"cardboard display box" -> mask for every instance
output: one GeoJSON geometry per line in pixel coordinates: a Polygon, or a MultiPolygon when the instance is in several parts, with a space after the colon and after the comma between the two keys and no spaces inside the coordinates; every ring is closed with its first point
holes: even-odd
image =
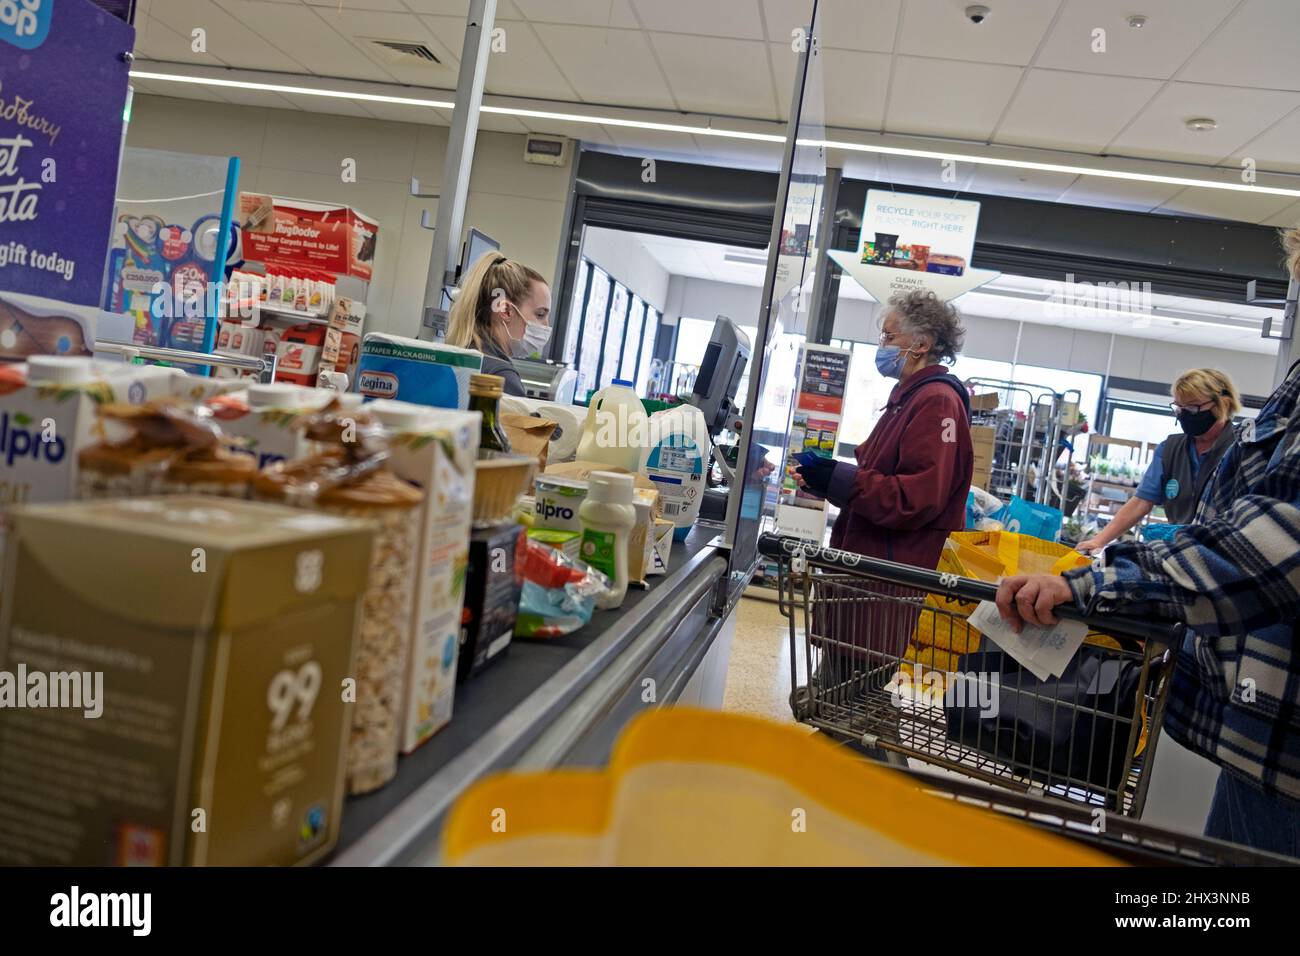
{"type": "Polygon", "coordinates": [[[362,523],[271,505],[197,495],[77,502],[16,508],[4,566],[5,599],[0,617],[0,671],[79,675],[83,694],[96,685],[100,716],[83,707],[31,706],[0,706],[0,751],[6,755],[0,778],[0,864],[284,866],[314,861],[328,853],[337,841],[344,789],[345,751],[353,705],[341,690],[355,673],[355,643],[373,536],[362,523]]]}

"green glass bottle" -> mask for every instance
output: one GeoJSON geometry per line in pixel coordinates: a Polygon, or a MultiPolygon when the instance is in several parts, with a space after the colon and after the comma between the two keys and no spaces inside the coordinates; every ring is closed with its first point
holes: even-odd
{"type": "Polygon", "coordinates": [[[511,445],[500,422],[499,413],[499,402],[503,392],[504,379],[500,376],[477,373],[470,376],[468,410],[480,412],[482,416],[480,440],[480,453],[496,453],[507,454],[511,452],[511,445]]]}

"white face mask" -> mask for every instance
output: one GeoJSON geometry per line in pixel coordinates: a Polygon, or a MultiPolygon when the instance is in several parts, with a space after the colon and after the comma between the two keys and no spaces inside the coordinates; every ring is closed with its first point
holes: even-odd
{"type": "Polygon", "coordinates": [[[510,307],[514,308],[524,322],[524,331],[521,337],[517,338],[510,336],[508,327],[506,333],[510,341],[510,351],[513,358],[525,359],[535,354],[540,354],[550,340],[551,330],[549,325],[531,321],[510,302],[510,307]]]}

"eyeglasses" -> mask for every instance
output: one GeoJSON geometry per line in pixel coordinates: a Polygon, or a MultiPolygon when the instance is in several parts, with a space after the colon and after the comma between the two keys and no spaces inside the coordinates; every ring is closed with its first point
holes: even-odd
{"type": "Polygon", "coordinates": [[[1174,413],[1178,414],[1184,411],[1193,412],[1198,412],[1203,411],[1213,406],[1213,401],[1207,401],[1190,405],[1184,405],[1177,402],[1172,402],[1168,405],[1174,413]]]}
{"type": "Polygon", "coordinates": [[[879,346],[887,346],[896,338],[907,333],[899,331],[901,332],[890,332],[882,333],[879,338],[878,341],[879,346]]]}

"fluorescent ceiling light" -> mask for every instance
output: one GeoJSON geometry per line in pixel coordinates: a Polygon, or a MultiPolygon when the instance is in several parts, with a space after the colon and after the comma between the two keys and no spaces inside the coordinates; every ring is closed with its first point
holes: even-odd
{"type": "MultiPolygon", "coordinates": [[[[798,145],[867,153],[964,162],[971,164],[1191,187],[1300,198],[1300,189],[1217,181],[1113,169],[1002,158],[959,153],[827,140],[799,139],[798,145]]],[[[453,102],[361,92],[132,70],[130,76],[148,80],[352,100],[447,110],[454,109],[453,102]]],[[[783,143],[784,135],[751,132],[721,128],[498,106],[484,105],[480,112],[550,121],[619,127],[761,142],[783,143]]]]}
{"type": "Polygon", "coordinates": [[[799,145],[917,158],[928,158],[1037,171],[1061,173],[1190,187],[1205,188],[1294,197],[1300,197],[1300,189],[1227,182],[1143,173],[1132,171],[1040,162],[937,151],[852,143],[843,141],[799,140],[799,145]]]}

